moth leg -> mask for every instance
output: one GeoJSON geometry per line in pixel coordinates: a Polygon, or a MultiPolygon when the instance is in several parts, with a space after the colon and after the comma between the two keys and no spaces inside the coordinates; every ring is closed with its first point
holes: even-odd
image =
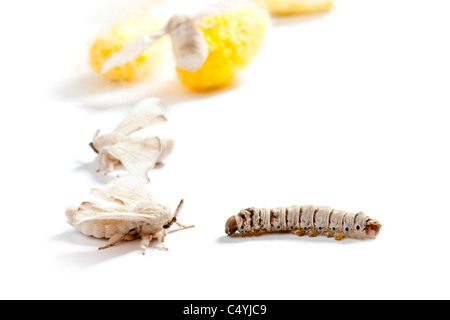
{"type": "MultiPolygon", "coordinates": [[[[108,169],[111,165],[111,161],[112,159],[106,153],[102,153],[100,157],[100,166],[98,170],[96,171],[99,172],[104,171],[108,169]]],[[[105,172],[105,176],[107,173],[108,172],[105,172]]]]}
{"type": "Polygon", "coordinates": [[[196,227],[194,226],[196,225],[192,225],[190,226],[183,226],[178,229],[174,230],[172,230],[168,231],[168,234],[170,234],[180,231],[192,228],[196,227]]]}
{"type": "Polygon", "coordinates": [[[116,166],[119,165],[120,161],[119,161],[115,159],[116,160],[110,160],[107,169],[106,167],[105,175],[113,171],[116,166]]]}
{"type": "Polygon", "coordinates": [[[97,169],[97,173],[98,172],[102,171],[104,167],[107,160],[106,155],[102,153],[100,156],[99,161],[99,168],[97,169]]]}
{"type": "Polygon", "coordinates": [[[187,229],[195,227],[194,225],[188,226],[186,226],[178,222],[174,222],[182,229],[187,229]]]}
{"type": "Polygon", "coordinates": [[[113,246],[117,244],[118,242],[122,241],[125,237],[125,235],[120,233],[116,233],[110,238],[107,245],[99,248],[99,250],[103,250],[113,246]]]}
{"type": "Polygon", "coordinates": [[[165,232],[159,232],[157,236],[158,241],[159,241],[162,248],[166,251],[170,250],[164,245],[165,236],[165,232]]]}
{"type": "Polygon", "coordinates": [[[142,250],[142,255],[145,255],[146,251],[149,246],[152,239],[153,238],[152,235],[147,235],[149,236],[142,236],[142,240],[140,246],[143,251],[142,250]]]}

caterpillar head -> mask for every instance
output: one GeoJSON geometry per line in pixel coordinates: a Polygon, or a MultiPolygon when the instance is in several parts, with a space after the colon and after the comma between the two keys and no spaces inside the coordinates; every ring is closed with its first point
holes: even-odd
{"type": "Polygon", "coordinates": [[[366,237],[369,238],[373,239],[376,238],[382,227],[382,226],[379,221],[371,219],[369,220],[368,220],[366,224],[366,228],[364,230],[366,234],[366,237]]]}
{"type": "Polygon", "coordinates": [[[227,221],[225,227],[225,232],[230,236],[234,235],[238,230],[238,225],[235,216],[231,216],[227,221]]]}

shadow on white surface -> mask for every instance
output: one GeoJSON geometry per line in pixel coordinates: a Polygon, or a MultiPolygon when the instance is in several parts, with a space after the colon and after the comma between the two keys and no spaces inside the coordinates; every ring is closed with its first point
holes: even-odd
{"type": "Polygon", "coordinates": [[[125,108],[135,104],[139,101],[150,96],[149,89],[150,84],[148,80],[137,81],[133,82],[115,82],[100,78],[92,74],[83,74],[74,77],[60,84],[55,90],[55,94],[62,99],[80,102],[82,106],[91,110],[96,111],[125,108]]]}
{"type": "Polygon", "coordinates": [[[239,86],[239,80],[237,79],[231,83],[226,87],[208,91],[204,92],[195,92],[191,91],[186,87],[176,78],[167,81],[157,88],[151,91],[152,96],[160,98],[162,103],[166,106],[170,106],[175,105],[179,103],[207,99],[216,96],[222,95],[234,90],[239,86]]]}
{"type": "Polygon", "coordinates": [[[98,166],[99,168],[98,159],[94,159],[93,161],[89,162],[85,162],[77,161],[76,165],[78,165],[71,171],[74,172],[86,172],[90,174],[95,180],[102,184],[106,184],[114,178],[114,175],[109,175],[102,172],[97,172],[98,166]]]}
{"type": "Polygon", "coordinates": [[[104,241],[101,239],[97,239],[92,237],[88,237],[84,236],[77,231],[75,230],[70,230],[52,237],[51,240],[61,241],[69,243],[78,245],[94,247],[98,247],[102,246],[104,241]]]}
{"type": "MultiPolygon", "coordinates": [[[[98,248],[107,244],[107,239],[97,239],[93,237],[89,237],[82,234],[75,230],[71,230],[52,237],[51,240],[62,241],[76,245],[88,247],[88,250],[80,252],[81,251],[70,252],[56,255],[56,257],[61,263],[63,265],[72,269],[83,269],[91,267],[114,259],[128,254],[143,255],[139,245],[140,241],[139,239],[131,241],[123,241],[112,247],[100,251],[98,248]]],[[[146,255],[151,255],[151,251],[156,250],[164,250],[158,245],[157,241],[153,241],[146,252],[146,255]]]]}
{"type": "Polygon", "coordinates": [[[277,27],[297,25],[305,24],[313,22],[324,18],[328,15],[332,13],[330,12],[324,12],[322,13],[311,14],[299,15],[273,16],[271,22],[272,20],[272,26],[277,27]]]}
{"type": "Polygon", "coordinates": [[[160,98],[163,105],[170,106],[183,102],[205,99],[232,91],[238,87],[240,81],[236,79],[226,87],[205,92],[194,92],[185,87],[176,76],[165,80],[152,78],[146,78],[139,81],[129,82],[114,82],[99,78],[91,74],[85,74],[72,78],[61,84],[55,90],[55,94],[60,98],[73,101],[78,100],[83,107],[93,111],[100,111],[112,109],[128,108],[136,104],[143,99],[150,97],[156,97],[160,98]]]}
{"type": "Polygon", "coordinates": [[[97,94],[106,93],[122,89],[130,85],[129,83],[117,81],[116,82],[103,79],[93,74],[86,73],[70,79],[65,82],[61,83],[56,89],[56,93],[59,97],[69,99],[97,94]]]}
{"type": "Polygon", "coordinates": [[[361,242],[360,240],[350,239],[345,239],[342,241],[337,241],[332,238],[323,237],[319,236],[314,238],[305,236],[306,237],[300,237],[296,235],[288,233],[275,233],[271,234],[263,234],[259,236],[243,237],[238,236],[234,237],[230,237],[225,235],[220,237],[216,239],[216,242],[223,244],[236,244],[244,242],[265,241],[294,241],[305,242],[313,244],[321,244],[325,243],[339,245],[346,245],[353,244],[361,242]]]}

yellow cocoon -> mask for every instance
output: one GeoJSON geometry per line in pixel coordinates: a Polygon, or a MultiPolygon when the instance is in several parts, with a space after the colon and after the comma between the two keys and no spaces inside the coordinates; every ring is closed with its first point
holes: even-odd
{"type": "Polygon", "coordinates": [[[269,18],[265,4],[255,1],[248,4],[240,8],[227,13],[207,18],[201,21],[209,28],[202,28],[206,39],[210,49],[208,58],[202,67],[198,71],[193,72],[177,69],[178,75],[182,83],[194,91],[206,91],[226,86],[247,64],[258,51],[263,41],[265,33],[269,23],[269,18]]]}
{"type": "Polygon", "coordinates": [[[333,5],[333,1],[327,0],[264,0],[267,4],[270,13],[274,15],[284,15],[307,14],[321,12],[330,10],[333,5]]]}
{"type": "Polygon", "coordinates": [[[105,61],[114,53],[120,50],[126,45],[136,38],[155,31],[161,27],[160,23],[153,17],[148,16],[135,18],[123,22],[99,36],[95,41],[90,51],[90,63],[94,71],[111,80],[132,80],[137,79],[149,74],[154,67],[158,65],[158,61],[164,52],[163,45],[160,40],[150,47],[144,54],[122,66],[114,68],[103,75],[101,69],[105,61]]]}

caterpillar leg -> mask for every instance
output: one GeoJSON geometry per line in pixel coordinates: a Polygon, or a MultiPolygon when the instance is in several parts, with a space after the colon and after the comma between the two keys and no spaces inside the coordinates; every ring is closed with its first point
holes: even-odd
{"type": "Polygon", "coordinates": [[[297,230],[299,231],[295,232],[296,235],[300,237],[305,236],[305,234],[306,234],[304,230],[297,230]]]}
{"type": "Polygon", "coordinates": [[[152,239],[153,238],[152,235],[147,235],[149,236],[142,236],[142,238],[140,246],[143,251],[142,250],[142,255],[145,255],[146,251],[149,246],[152,239]]]}
{"type": "Polygon", "coordinates": [[[99,247],[99,250],[103,250],[113,246],[117,244],[119,242],[125,239],[126,235],[120,233],[116,233],[110,238],[107,245],[102,247],[99,247]]]}
{"type": "Polygon", "coordinates": [[[314,238],[318,236],[318,234],[314,231],[313,231],[309,233],[308,236],[314,238]]]}
{"type": "Polygon", "coordinates": [[[337,241],[342,241],[344,239],[344,235],[343,233],[339,233],[335,235],[334,239],[337,241]]]}
{"type": "Polygon", "coordinates": [[[248,237],[255,236],[256,234],[255,232],[251,231],[245,231],[240,233],[241,235],[241,237],[248,237]]]}

